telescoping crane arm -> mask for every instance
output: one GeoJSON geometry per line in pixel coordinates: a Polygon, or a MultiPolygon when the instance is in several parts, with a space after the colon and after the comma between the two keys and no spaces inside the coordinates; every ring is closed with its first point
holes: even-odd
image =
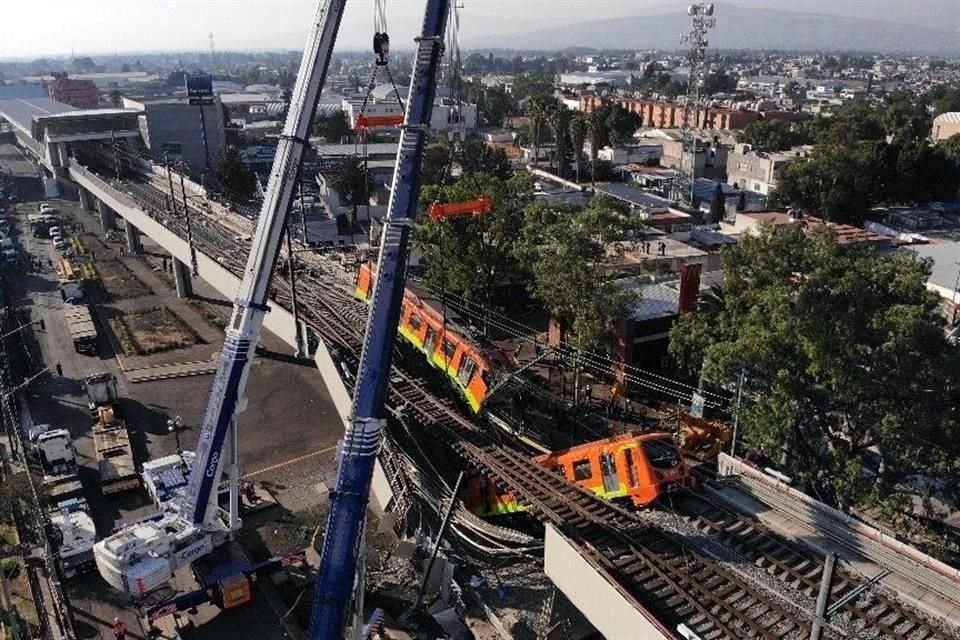
{"type": "Polygon", "coordinates": [[[449,10],[449,0],[427,0],[422,33],[418,43],[407,104],[406,121],[401,133],[391,195],[385,220],[365,336],[354,392],[352,408],[341,450],[336,485],[332,496],[315,592],[309,634],[310,640],[337,640],[341,638],[352,592],[372,476],[386,414],[385,403],[393,349],[404,289],[404,268],[409,239],[416,216],[420,187],[419,172],[427,130],[431,116],[442,52],[443,36],[449,10]]]}
{"type": "Polygon", "coordinates": [[[236,414],[245,408],[244,391],[253,349],[258,341],[267,306],[268,287],[305,148],[312,119],[322,88],[347,0],[327,0],[318,10],[293,91],[285,125],[280,139],[244,274],[238,293],[199,432],[195,463],[181,507],[181,514],[197,524],[205,524],[216,512],[210,507],[220,480],[223,447],[226,434],[236,414]]]}

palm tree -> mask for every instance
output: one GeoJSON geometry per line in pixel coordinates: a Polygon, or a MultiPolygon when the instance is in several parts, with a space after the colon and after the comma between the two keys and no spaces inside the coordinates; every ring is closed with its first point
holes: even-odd
{"type": "Polygon", "coordinates": [[[569,109],[561,102],[556,102],[550,106],[546,118],[547,122],[551,129],[555,138],[557,165],[557,174],[562,178],[564,177],[567,131],[569,127],[570,113],[569,109]]]}
{"type": "Polygon", "coordinates": [[[351,243],[354,237],[354,228],[356,224],[358,205],[362,202],[369,204],[370,195],[376,185],[373,176],[362,159],[357,156],[348,156],[344,160],[338,172],[332,175],[328,183],[331,188],[335,190],[341,199],[349,202],[352,206],[350,222],[351,243]]]}
{"type": "Polygon", "coordinates": [[[530,99],[528,106],[528,116],[531,123],[534,151],[534,166],[539,168],[539,153],[542,136],[542,128],[548,112],[546,103],[541,97],[535,97],[530,99]]]}
{"type": "Polygon", "coordinates": [[[591,162],[591,180],[594,187],[596,182],[595,168],[598,150],[599,146],[605,135],[607,127],[605,119],[601,113],[595,110],[588,115],[587,122],[587,129],[591,144],[590,158],[591,162]]]}
{"type": "Polygon", "coordinates": [[[575,160],[576,178],[577,183],[580,184],[581,159],[586,137],[588,123],[586,115],[582,112],[578,111],[572,115],[569,125],[569,130],[571,139],[574,149],[575,160]]]}

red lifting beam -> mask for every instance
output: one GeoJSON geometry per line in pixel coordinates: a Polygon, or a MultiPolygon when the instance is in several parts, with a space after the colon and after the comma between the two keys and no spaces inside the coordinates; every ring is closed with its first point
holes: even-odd
{"type": "Polygon", "coordinates": [[[478,198],[470,201],[450,203],[442,203],[436,202],[431,205],[430,212],[431,219],[437,221],[452,217],[468,215],[476,216],[485,214],[492,211],[492,202],[490,198],[486,196],[481,196],[478,198]]]}
{"type": "Polygon", "coordinates": [[[356,116],[354,127],[356,130],[367,129],[378,127],[397,127],[402,125],[405,117],[403,113],[393,115],[383,115],[381,116],[360,114],[356,116]]]}

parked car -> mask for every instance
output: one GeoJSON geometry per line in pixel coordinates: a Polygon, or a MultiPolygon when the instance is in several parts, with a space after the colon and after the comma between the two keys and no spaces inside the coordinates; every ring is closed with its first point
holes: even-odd
{"type": "Polygon", "coordinates": [[[56,236],[60,236],[61,234],[61,230],[59,226],[52,226],[48,228],[48,233],[51,239],[55,237],[56,236]]]}
{"type": "Polygon", "coordinates": [[[53,242],[54,248],[58,251],[63,251],[67,249],[67,244],[63,238],[59,236],[54,236],[53,242]]]}

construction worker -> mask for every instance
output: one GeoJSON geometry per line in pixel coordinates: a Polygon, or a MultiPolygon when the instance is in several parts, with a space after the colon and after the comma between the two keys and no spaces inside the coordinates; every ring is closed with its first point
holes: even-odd
{"type": "Polygon", "coordinates": [[[126,628],[125,624],[121,621],[119,617],[115,617],[113,621],[113,625],[112,627],[115,639],[116,640],[125,640],[126,636],[126,628]]]}

